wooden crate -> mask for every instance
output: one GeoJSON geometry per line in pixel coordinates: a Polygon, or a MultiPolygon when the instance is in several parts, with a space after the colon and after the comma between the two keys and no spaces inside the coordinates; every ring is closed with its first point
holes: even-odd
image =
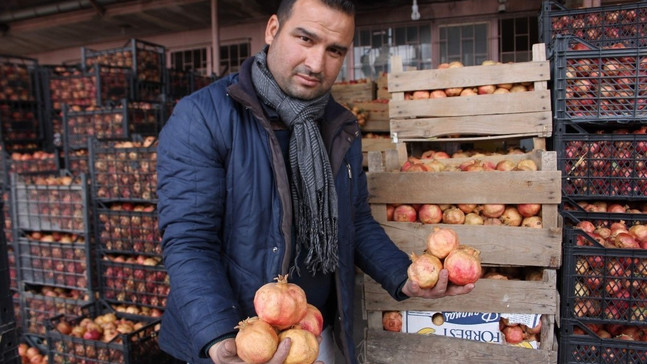
{"type": "Polygon", "coordinates": [[[545,45],[541,43],[533,45],[533,61],[509,64],[429,70],[403,71],[401,58],[393,57],[391,72],[388,77],[388,88],[391,94],[389,110],[391,119],[390,128],[399,141],[420,141],[457,135],[462,136],[503,137],[518,136],[550,138],[552,131],[551,96],[546,83],[550,78],[550,67],[545,54],[545,45]],[[533,91],[515,93],[465,96],[417,100],[405,100],[404,93],[419,90],[428,90],[522,82],[532,82],[535,86],[533,91]]]}
{"type": "Polygon", "coordinates": [[[365,111],[367,115],[367,119],[365,125],[362,126],[362,131],[367,132],[389,132],[389,107],[388,102],[382,102],[373,100],[371,101],[357,101],[350,104],[354,107],[357,107],[361,110],[365,111]]]}
{"type": "Polygon", "coordinates": [[[384,153],[388,150],[394,150],[399,151],[399,154],[406,155],[406,148],[405,144],[401,143],[394,143],[391,138],[363,138],[362,141],[363,163],[363,167],[368,167],[368,154],[371,152],[381,152],[384,158],[384,153]]]}
{"type": "Polygon", "coordinates": [[[338,102],[344,104],[351,104],[357,101],[370,101],[375,99],[376,89],[375,82],[368,80],[362,80],[352,83],[348,82],[340,83],[335,83],[332,87],[331,92],[334,99],[338,102]]]}
{"type": "MultiPolygon", "coordinates": [[[[557,207],[561,200],[560,171],[556,171],[556,153],[537,150],[527,154],[483,157],[478,159],[495,161],[505,158],[515,159],[532,158],[538,164],[538,171],[434,172],[399,172],[399,167],[406,158],[401,151],[386,151],[384,158],[378,153],[369,153],[369,171],[367,175],[370,201],[374,215],[397,246],[407,253],[424,251],[426,236],[437,226],[451,227],[457,232],[460,242],[480,249],[483,266],[525,266],[540,267],[543,271],[543,280],[533,281],[480,279],[471,294],[431,300],[412,298],[398,303],[374,281],[365,275],[364,282],[364,302],[368,323],[366,338],[368,363],[488,363],[492,362],[511,363],[527,362],[534,363],[557,363],[557,355],[554,331],[559,308],[556,270],[561,264],[561,244],[562,236],[557,207]],[[541,346],[537,350],[457,339],[448,337],[387,332],[382,329],[382,311],[423,311],[482,312],[532,314],[542,314],[541,346]],[[390,203],[480,203],[542,203],[543,229],[517,227],[403,223],[386,220],[386,205],[390,203]]],[[[443,162],[459,164],[470,158],[454,158],[443,162]]]]}

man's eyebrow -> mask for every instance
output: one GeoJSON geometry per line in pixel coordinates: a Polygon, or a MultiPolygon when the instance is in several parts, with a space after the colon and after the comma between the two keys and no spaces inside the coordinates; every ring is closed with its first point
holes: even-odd
{"type": "MultiPolygon", "coordinates": [[[[298,28],[295,28],[296,33],[300,33],[316,41],[320,41],[320,37],[304,28],[300,27],[296,27],[298,28]]],[[[333,44],[327,47],[330,49],[334,49],[344,54],[348,52],[348,47],[338,44],[333,44]]]]}

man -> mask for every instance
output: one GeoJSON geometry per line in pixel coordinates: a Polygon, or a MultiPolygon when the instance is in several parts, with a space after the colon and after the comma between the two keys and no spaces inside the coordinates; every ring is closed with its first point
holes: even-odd
{"type": "MultiPolygon", "coordinates": [[[[242,64],[240,73],[226,77],[180,101],[161,134],[158,150],[158,210],[163,239],[164,262],[171,280],[171,291],[163,319],[159,343],[171,355],[191,363],[240,363],[233,338],[237,322],[254,315],[253,296],[258,288],[281,274],[290,273],[289,280],[304,288],[308,300],[323,312],[326,329],[323,333],[319,360],[327,364],[335,362],[331,330],[347,362],[356,363],[352,334],[355,265],[374,278],[394,297],[401,300],[411,296],[432,298],[469,292],[474,286],[448,286],[446,270],[435,288],[424,290],[407,280],[408,256],[394,245],[371,215],[362,163],[360,130],[354,116],[331,98],[329,92],[341,68],[354,34],[354,4],[346,0],[283,0],[276,14],[269,19],[264,36],[268,47],[242,64]]],[[[282,343],[270,363],[282,363],[291,343],[282,343]]]]}

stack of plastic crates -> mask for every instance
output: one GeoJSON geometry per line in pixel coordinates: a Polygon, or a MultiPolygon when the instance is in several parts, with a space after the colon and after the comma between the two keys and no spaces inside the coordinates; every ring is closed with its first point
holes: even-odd
{"type": "MultiPolygon", "coordinates": [[[[17,347],[18,345],[18,336],[12,296],[13,291],[10,287],[10,272],[8,256],[8,245],[4,236],[4,231],[0,225],[0,362],[10,364],[20,364],[17,347]]],[[[3,204],[0,201],[0,208],[3,204]]]]}
{"type": "Polygon", "coordinates": [[[554,120],[553,146],[558,158],[558,167],[562,172],[562,203],[560,211],[564,219],[563,258],[561,297],[560,363],[647,363],[647,235],[640,234],[641,229],[647,229],[647,90],[647,54],[644,18],[647,14],[647,2],[641,2],[611,7],[568,10],[552,2],[546,2],[540,18],[540,33],[550,47],[552,66],[552,89],[554,120]]]}

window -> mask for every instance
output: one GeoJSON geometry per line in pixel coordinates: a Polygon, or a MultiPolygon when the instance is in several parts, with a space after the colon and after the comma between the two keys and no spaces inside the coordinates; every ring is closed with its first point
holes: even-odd
{"type": "Polygon", "coordinates": [[[499,19],[499,51],[500,49],[499,60],[502,62],[526,62],[532,60],[532,45],[538,42],[538,26],[537,17],[516,17],[518,18],[499,19]]]}
{"type": "Polygon", "coordinates": [[[208,51],[208,47],[199,48],[172,52],[171,53],[171,69],[187,71],[191,70],[199,73],[205,75],[207,74],[207,68],[208,60],[207,55],[208,51]]]}
{"type": "Polygon", "coordinates": [[[248,42],[225,45],[220,45],[220,69],[219,75],[225,75],[231,73],[238,72],[240,66],[246,58],[250,57],[250,50],[251,46],[249,40],[248,42]]]}
{"type": "Polygon", "coordinates": [[[358,29],[355,34],[355,42],[353,52],[354,78],[359,79],[363,78],[376,79],[381,72],[389,72],[389,61],[391,56],[396,55],[401,56],[404,67],[412,67],[418,69],[431,69],[431,28],[429,24],[421,24],[384,28],[366,28],[358,29]]]}
{"type": "Polygon", "coordinates": [[[488,44],[487,40],[488,30],[488,26],[485,22],[478,24],[471,24],[444,26],[439,28],[439,44],[440,52],[439,63],[448,63],[454,61],[460,61],[466,66],[479,65],[488,58],[488,44]]]}

